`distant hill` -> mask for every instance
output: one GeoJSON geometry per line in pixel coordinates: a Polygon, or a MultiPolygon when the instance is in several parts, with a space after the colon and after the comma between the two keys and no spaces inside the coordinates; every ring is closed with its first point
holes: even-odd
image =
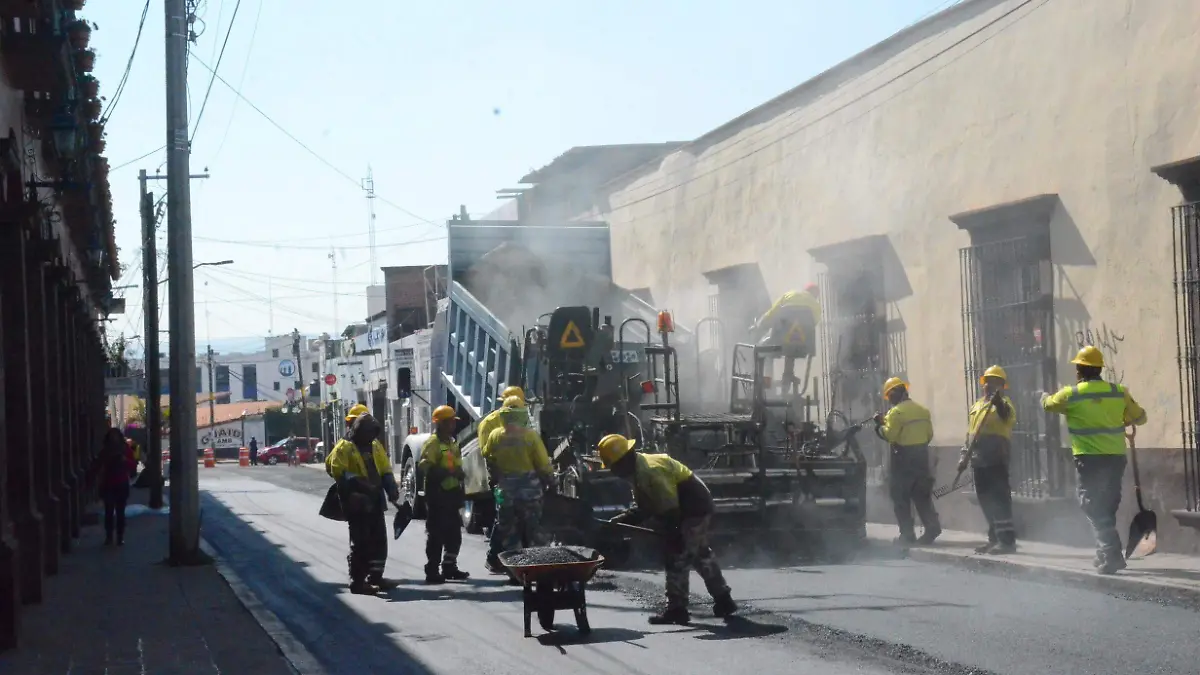
{"type": "MultiPolygon", "coordinates": [[[[220,338],[211,340],[211,346],[215,352],[226,354],[231,353],[252,353],[262,350],[264,346],[264,337],[233,337],[231,338],[220,338]]],[[[142,358],[144,347],[140,339],[129,343],[128,353],[130,358],[142,358]]],[[[197,355],[203,353],[206,349],[209,342],[198,336],[196,342],[197,355]]],[[[160,351],[164,354],[168,353],[169,344],[165,339],[160,344],[160,351]]]]}

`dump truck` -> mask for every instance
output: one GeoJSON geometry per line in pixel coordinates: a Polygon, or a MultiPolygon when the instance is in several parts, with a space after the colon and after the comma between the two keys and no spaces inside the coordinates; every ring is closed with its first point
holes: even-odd
{"type": "MultiPolygon", "coordinates": [[[[545,524],[560,542],[600,548],[615,565],[630,553],[630,539],[618,529],[601,527],[598,522],[632,506],[631,486],[607,472],[593,452],[597,440],[614,431],[638,440],[642,451],[666,452],[689,465],[711,487],[718,514],[714,524],[718,535],[773,530],[781,540],[814,539],[823,547],[833,537],[842,548],[865,537],[865,462],[854,438],[861,425],[847,425],[833,413],[819,424],[810,417],[817,401],[810,395],[773,400],[764,366],[772,356],[767,346],[735,345],[728,401],[720,410],[693,410],[698,404],[681,397],[680,383],[699,381],[699,331],[676,325],[670,313],[660,311],[612,281],[608,226],[597,222],[535,226],[454,218],[448,224],[448,296],[439,302],[432,335],[430,403],[452,405],[458,412],[468,500],[463,515],[469,532],[483,532],[495,513],[475,430],[477,422],[499,405],[498,394],[512,384],[525,389],[532,423],[551,453],[557,488],[545,513],[545,524]]],[[[422,480],[415,466],[425,435],[412,435],[396,450],[403,492],[419,518],[423,512],[422,480]]]]}

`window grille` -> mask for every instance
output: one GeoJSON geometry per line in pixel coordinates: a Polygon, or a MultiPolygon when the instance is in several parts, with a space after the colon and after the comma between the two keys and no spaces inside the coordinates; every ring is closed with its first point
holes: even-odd
{"type": "Polygon", "coordinates": [[[1174,286],[1177,333],[1177,360],[1179,372],[1181,415],[1181,437],[1183,447],[1186,511],[1200,511],[1200,451],[1197,447],[1197,422],[1200,417],[1200,381],[1197,376],[1197,365],[1200,360],[1200,342],[1197,335],[1200,324],[1200,202],[1192,202],[1172,208],[1173,226],[1174,286]]]}

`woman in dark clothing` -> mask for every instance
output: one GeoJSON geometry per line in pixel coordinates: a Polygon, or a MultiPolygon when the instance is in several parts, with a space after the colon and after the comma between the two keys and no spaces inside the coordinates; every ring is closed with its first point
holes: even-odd
{"type": "Polygon", "coordinates": [[[104,504],[105,515],[104,519],[106,536],[105,545],[112,545],[115,525],[117,546],[123,545],[125,526],[125,510],[130,492],[130,474],[136,467],[133,451],[127,443],[121,431],[116,428],[111,428],[105,435],[101,451],[96,461],[99,492],[104,504]]]}

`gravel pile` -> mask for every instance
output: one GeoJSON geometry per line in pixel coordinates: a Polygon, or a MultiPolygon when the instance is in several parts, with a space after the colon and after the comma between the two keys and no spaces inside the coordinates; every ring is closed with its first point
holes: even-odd
{"type": "Polygon", "coordinates": [[[521,550],[517,552],[505,554],[502,559],[505,564],[511,566],[544,565],[581,562],[595,559],[589,550],[576,547],[535,547],[521,550]]]}

